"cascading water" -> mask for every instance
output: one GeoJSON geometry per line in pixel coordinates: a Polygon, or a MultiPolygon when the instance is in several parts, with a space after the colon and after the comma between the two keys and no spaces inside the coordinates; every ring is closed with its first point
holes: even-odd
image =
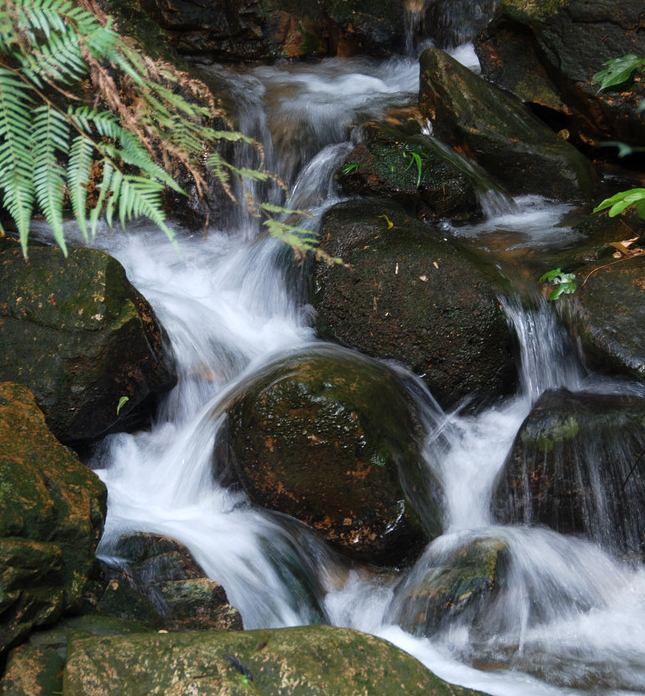
{"type": "MultiPolygon", "coordinates": [[[[160,532],[185,544],[210,576],[224,585],[231,603],[240,609],[246,627],[285,626],[322,620],[379,634],[415,655],[443,678],[500,695],[645,693],[645,574],[640,568],[622,564],[591,541],[537,528],[497,524],[490,508],[495,482],[517,432],[537,398],[547,389],[617,391],[619,387],[586,374],[549,306],[527,310],[508,300],[506,310],[521,345],[521,388],[515,397],[476,416],[442,413],[422,386],[416,386],[428,416],[427,463],[444,487],[444,530],[406,575],[380,574],[366,568],[349,570],[322,543],[302,529],[252,507],[243,495],[219,486],[212,477],[212,453],[227,401],[274,356],[315,340],[307,309],[290,286],[295,276],[278,241],[258,237],[254,220],[241,216],[227,230],[211,231],[207,240],[179,235],[180,256],[152,230],[98,241],[124,264],[131,280],[149,300],[170,335],[179,366],[179,382],[161,409],[155,426],[148,432],[108,436],[93,463],[110,490],[106,532],[98,552],[109,560],[115,539],[130,531],[160,532]],[[449,563],[454,554],[473,548],[493,553],[504,579],[493,600],[433,626],[428,636],[400,629],[407,589],[449,563]]],[[[280,175],[292,185],[294,205],[311,207],[317,214],[337,199],[332,174],[349,148],[350,128],[366,118],[382,118],[388,105],[408,103],[417,94],[417,63],[401,59],[386,63],[330,60],[317,66],[260,68],[245,76],[228,75],[230,84],[242,79],[257,125],[247,124],[252,135],[271,139],[264,145],[280,175]]],[[[528,241],[549,234],[564,210],[533,201],[533,208],[507,209],[516,230],[525,218],[528,241]]],[[[458,234],[487,237],[497,224],[491,219],[484,226],[458,229],[458,234]]]]}

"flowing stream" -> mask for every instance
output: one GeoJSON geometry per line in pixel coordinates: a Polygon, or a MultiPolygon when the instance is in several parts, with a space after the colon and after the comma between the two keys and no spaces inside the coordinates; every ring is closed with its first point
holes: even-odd
{"type": "MultiPolygon", "coordinates": [[[[109,489],[107,529],[98,552],[109,561],[114,540],[124,533],[142,531],[167,535],[185,544],[212,578],[222,583],[232,604],[240,609],[247,628],[297,625],[319,619],[381,635],[419,658],[441,678],[502,696],[645,693],[645,571],[621,562],[593,543],[540,528],[499,526],[489,511],[494,481],[519,427],[542,391],[554,387],[610,393],[627,388],[588,373],[550,307],[538,303],[528,310],[509,298],[506,313],[517,333],[522,355],[521,387],[515,396],[476,417],[442,413],[428,394],[423,398],[428,415],[427,461],[444,485],[446,533],[431,543],[410,573],[411,578],[472,539],[502,538],[512,559],[508,582],[486,617],[486,629],[473,636],[466,622],[457,619],[429,639],[415,637],[398,628],[396,615],[401,576],[347,568],[320,542],[251,506],[243,495],[217,486],[211,473],[213,447],[228,398],[275,356],[316,341],[307,304],[303,304],[299,276],[280,243],[260,234],[256,220],[238,211],[222,229],[211,231],[207,239],[179,234],[179,255],[157,231],[143,226],[126,234],[101,236],[97,243],[122,261],[131,280],[150,301],[170,336],[179,366],[179,384],[164,402],[151,431],[107,437],[93,463],[109,489]]],[[[281,65],[228,73],[218,66],[208,68],[229,86],[231,99],[237,101],[241,129],[263,142],[270,166],[290,185],[292,206],[310,208],[317,217],[338,198],[332,175],[350,149],[353,125],[384,116],[388,107],[413,104],[418,91],[418,62],[400,58],[386,62],[331,59],[315,65],[281,65]]],[[[452,231],[481,240],[482,246],[556,244],[571,241],[573,232],[560,222],[569,210],[537,199],[500,203],[493,196],[485,224],[452,231]]],[[[472,52],[462,48],[461,55],[472,61],[472,52]]],[[[277,196],[275,191],[257,191],[258,195],[277,196]]]]}

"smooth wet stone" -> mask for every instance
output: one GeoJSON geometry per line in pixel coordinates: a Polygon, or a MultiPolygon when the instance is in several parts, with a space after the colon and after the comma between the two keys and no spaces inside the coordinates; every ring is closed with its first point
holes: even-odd
{"type": "Polygon", "coordinates": [[[421,55],[421,73],[420,106],[422,114],[432,122],[435,135],[467,157],[473,159],[513,195],[532,194],[568,201],[591,200],[597,185],[597,177],[591,164],[576,148],[548,127],[514,99],[463,66],[447,54],[437,49],[429,48],[421,55]]]}
{"type": "Polygon", "coordinates": [[[228,413],[230,455],[238,480],[254,504],[292,516],[317,530],[325,539],[351,556],[378,563],[396,563],[418,552],[427,535],[433,536],[440,532],[440,511],[432,494],[432,483],[422,456],[423,429],[414,402],[396,373],[384,365],[344,349],[318,344],[286,356],[263,369],[234,401],[228,413]]]}

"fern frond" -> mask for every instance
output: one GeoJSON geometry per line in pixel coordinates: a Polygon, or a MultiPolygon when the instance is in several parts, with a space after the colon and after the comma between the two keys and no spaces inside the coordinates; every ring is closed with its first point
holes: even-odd
{"type": "Polygon", "coordinates": [[[88,241],[87,218],[87,187],[90,182],[94,145],[87,137],[79,134],[73,141],[70,149],[67,170],[67,180],[70,202],[78,225],[86,241],[88,241]]]}
{"type": "Polygon", "coordinates": [[[32,103],[23,83],[16,77],[13,71],[0,67],[0,190],[4,194],[3,202],[17,226],[24,254],[26,254],[30,222],[34,200],[34,193],[32,180],[33,166],[33,158],[30,145],[31,119],[30,111],[32,103]]]}
{"type": "Polygon", "coordinates": [[[99,217],[103,211],[104,204],[110,192],[110,183],[114,171],[114,167],[109,159],[105,159],[101,162],[103,169],[103,173],[101,183],[99,187],[100,191],[99,196],[96,203],[90,212],[90,225],[92,239],[96,236],[99,217]]]}
{"type": "Polygon", "coordinates": [[[34,109],[31,141],[34,166],[32,179],[37,202],[52,230],[55,240],[67,256],[67,250],[64,237],[63,220],[65,170],[58,162],[58,154],[67,155],[69,147],[69,127],[65,116],[47,104],[34,109]]]}

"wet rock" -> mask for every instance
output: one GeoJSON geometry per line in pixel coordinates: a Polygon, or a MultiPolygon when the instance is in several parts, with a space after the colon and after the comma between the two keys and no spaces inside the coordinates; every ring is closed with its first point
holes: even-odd
{"type": "Polygon", "coordinates": [[[69,449],[61,445],[47,429],[42,412],[38,409],[30,392],[20,384],[2,383],[0,389],[0,553],[0,652],[16,644],[35,627],[53,623],[65,611],[78,610],[94,558],[94,552],[102,531],[106,507],[106,489],[96,475],[84,466],[69,449]]]}
{"type": "Polygon", "coordinates": [[[352,195],[370,196],[394,200],[411,213],[423,219],[434,220],[440,219],[467,220],[480,212],[474,180],[455,161],[457,155],[450,161],[447,153],[435,142],[420,135],[407,135],[402,130],[380,125],[366,128],[366,140],[355,147],[345,160],[337,176],[343,192],[352,195]]]}
{"type": "Polygon", "coordinates": [[[642,512],[645,507],[645,463],[642,456],[645,451],[645,399],[628,396],[575,393],[562,390],[545,392],[520,428],[500,476],[494,499],[494,510],[500,521],[506,523],[548,526],[559,532],[583,534],[594,539],[610,550],[623,553],[642,554],[645,541],[645,521],[642,512]]]}
{"type": "Polygon", "coordinates": [[[512,390],[516,376],[512,358],[512,336],[489,278],[497,278],[477,263],[464,246],[445,238],[443,234],[411,217],[399,207],[384,201],[349,201],[333,207],[323,218],[321,236],[323,248],[333,256],[340,256],[352,269],[319,265],[315,270],[312,302],[317,312],[316,328],[321,335],[375,357],[399,360],[420,375],[443,407],[450,408],[469,398],[489,403],[512,390]]]}
{"type": "Polygon", "coordinates": [[[430,637],[448,624],[454,627],[458,625],[473,627],[482,619],[482,611],[493,602],[505,580],[506,568],[509,563],[507,542],[493,538],[480,538],[446,549],[431,546],[396,593],[393,610],[397,622],[404,630],[417,635],[430,637]]]}
{"type": "Polygon", "coordinates": [[[643,30],[643,8],[641,0],[627,0],[617,3],[612,0],[563,0],[556,2],[527,2],[523,0],[502,0],[493,19],[475,43],[485,77],[526,103],[543,109],[540,113],[567,128],[575,140],[591,143],[603,140],[620,140],[638,146],[645,140],[645,115],[636,111],[640,101],[645,95],[645,86],[641,77],[612,91],[597,93],[599,84],[591,81],[594,74],[603,69],[603,62],[631,53],[641,56],[645,55],[645,34],[643,30]]]}
{"type": "Polygon", "coordinates": [[[275,361],[254,378],[227,413],[231,457],[239,482],[255,504],[292,516],[319,531],[324,538],[351,556],[378,563],[396,563],[418,551],[426,537],[416,515],[421,517],[427,534],[434,537],[440,529],[438,508],[433,500],[421,453],[423,433],[416,407],[396,373],[383,365],[352,352],[321,343],[275,361]]]}
{"type": "Polygon", "coordinates": [[[301,0],[297,2],[290,0],[244,0],[234,3],[227,0],[187,2],[180,0],[141,0],[141,6],[170,36],[178,51],[185,54],[208,54],[216,59],[230,61],[340,55],[361,54],[385,56],[397,51],[402,52],[405,42],[405,16],[403,3],[398,0],[380,0],[370,5],[369,10],[355,0],[301,0]]]}
{"type": "Polygon", "coordinates": [[[645,256],[637,256],[618,261],[610,256],[578,269],[576,273],[578,288],[575,294],[566,299],[565,312],[569,322],[579,338],[584,351],[592,365],[604,371],[612,369],[640,380],[645,380],[645,308],[643,301],[645,270],[645,256]]]}
{"type": "Polygon", "coordinates": [[[422,114],[432,121],[436,136],[479,164],[494,178],[512,194],[536,194],[569,201],[591,199],[596,183],[596,177],[592,166],[578,150],[550,129],[507,94],[461,65],[445,53],[436,49],[426,49],[421,57],[421,80],[420,103],[422,114]]]}
{"type": "Polygon", "coordinates": [[[386,641],[354,631],[326,626],[305,626],[290,629],[216,633],[156,634],[77,639],[71,641],[64,676],[65,696],[92,696],[119,692],[134,696],[148,696],[151,692],[185,696],[197,693],[201,696],[246,693],[272,696],[287,693],[291,696],[356,695],[392,696],[402,694],[410,696],[476,696],[474,691],[444,683],[413,658],[386,641]]]}
{"type": "Polygon", "coordinates": [[[18,382],[32,390],[51,430],[61,442],[75,443],[94,439],[108,430],[130,426],[148,416],[155,398],[172,387],[176,380],[172,353],[165,333],[147,302],[127,280],[124,269],[115,259],[97,250],[75,249],[66,260],[59,248],[31,247],[28,263],[24,260],[17,244],[7,242],[0,247],[0,379],[18,382]],[[117,408],[122,397],[129,399],[117,414],[117,408]]]}
{"type": "Polygon", "coordinates": [[[180,630],[226,630],[243,628],[240,613],[229,604],[224,588],[218,583],[210,579],[192,556],[186,547],[170,538],[146,533],[133,533],[120,538],[109,550],[112,566],[101,563],[95,572],[93,585],[86,594],[86,612],[135,621],[153,629],[180,630]]]}
{"type": "Polygon", "coordinates": [[[499,0],[426,0],[421,11],[422,15],[422,33],[425,38],[432,39],[436,47],[443,49],[450,49],[472,41],[488,23],[492,18],[496,6],[499,0]]]}

